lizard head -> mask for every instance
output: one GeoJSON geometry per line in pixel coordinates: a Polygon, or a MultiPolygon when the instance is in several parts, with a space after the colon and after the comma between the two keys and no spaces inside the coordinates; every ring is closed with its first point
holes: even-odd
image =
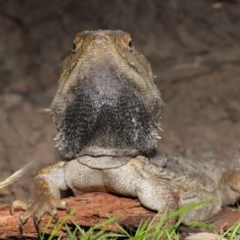
{"type": "Polygon", "coordinates": [[[160,118],[162,102],[160,95],[153,81],[153,74],[149,63],[146,58],[135,49],[130,34],[122,31],[98,30],[100,31],[85,31],[77,34],[74,40],[72,51],[62,62],[58,89],[50,109],[58,132],[55,139],[56,145],[64,157],[71,159],[77,156],[87,155],[100,156],[104,155],[117,156],[134,156],[140,154],[147,155],[156,149],[157,145],[157,130],[160,118]]]}

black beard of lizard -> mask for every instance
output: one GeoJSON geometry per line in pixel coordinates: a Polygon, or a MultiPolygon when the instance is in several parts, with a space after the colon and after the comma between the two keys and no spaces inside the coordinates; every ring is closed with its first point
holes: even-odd
{"type": "Polygon", "coordinates": [[[56,145],[62,155],[67,159],[71,159],[80,156],[88,155],[93,156],[128,156],[133,157],[139,155],[150,156],[156,152],[158,137],[158,129],[162,102],[157,88],[147,89],[141,88],[141,83],[142,79],[131,79],[138,74],[138,69],[130,68],[133,73],[127,74],[125,69],[121,72],[121,67],[117,68],[110,57],[103,60],[84,63],[76,69],[73,69],[65,82],[69,82],[72,84],[67,87],[64,94],[60,90],[56,95],[51,108],[55,121],[57,125],[58,133],[55,139],[56,145]]]}

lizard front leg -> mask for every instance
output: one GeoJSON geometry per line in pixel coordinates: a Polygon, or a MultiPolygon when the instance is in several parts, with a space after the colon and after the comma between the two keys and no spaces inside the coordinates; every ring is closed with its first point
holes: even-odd
{"type": "Polygon", "coordinates": [[[39,234],[39,223],[42,216],[46,213],[50,214],[56,222],[58,218],[57,209],[67,209],[65,201],[60,200],[60,190],[66,190],[67,186],[65,182],[65,177],[64,168],[67,163],[63,162],[59,162],[39,170],[34,178],[34,189],[32,201],[29,203],[27,203],[17,200],[12,203],[10,210],[12,215],[15,209],[25,210],[25,212],[20,215],[19,220],[19,228],[21,233],[23,233],[23,225],[31,218],[33,218],[36,229],[39,234]]]}
{"type": "MultiPolygon", "coordinates": [[[[143,182],[138,184],[137,192],[137,196],[142,205],[147,208],[157,211],[157,213],[153,219],[152,220],[150,224],[151,225],[159,221],[160,218],[164,215],[169,216],[169,214],[177,210],[178,208],[178,198],[174,194],[168,181],[154,177],[155,176],[145,176],[143,182]]],[[[166,225],[171,226],[176,220],[176,218],[167,218],[165,222],[166,225]]]]}
{"type": "MultiPolygon", "coordinates": [[[[158,176],[154,175],[153,171],[146,170],[150,164],[150,163],[147,159],[142,156],[137,157],[133,158],[125,165],[121,167],[113,169],[104,170],[105,177],[104,178],[105,186],[110,187],[111,192],[121,194],[126,196],[130,196],[138,198],[142,205],[149,209],[158,212],[151,223],[157,222],[162,215],[168,213],[176,211],[178,208],[178,199],[174,193],[171,186],[170,182],[162,176],[158,176]]],[[[167,219],[166,224],[171,224],[177,219],[167,219]]]]}

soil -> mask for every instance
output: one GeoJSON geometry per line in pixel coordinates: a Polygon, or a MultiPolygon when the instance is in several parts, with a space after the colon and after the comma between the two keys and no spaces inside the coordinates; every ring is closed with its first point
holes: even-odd
{"type": "Polygon", "coordinates": [[[66,1],[46,1],[9,0],[0,2],[0,138],[0,175],[2,180],[27,163],[33,162],[34,166],[26,177],[6,190],[0,192],[0,203],[8,203],[17,198],[28,199],[33,175],[36,170],[45,165],[61,158],[54,146],[53,140],[55,132],[50,116],[45,109],[49,107],[56,89],[58,78],[58,67],[61,61],[71,48],[73,38],[76,33],[84,30],[105,29],[122,29],[132,34],[136,48],[144,54],[150,60],[153,70],[156,75],[156,82],[166,103],[162,119],[162,139],[159,144],[159,149],[171,153],[197,158],[206,158],[215,157],[220,161],[240,154],[240,66],[240,3],[236,0],[221,1],[199,0],[162,1],[156,0],[149,1],[133,0],[126,1],[112,0],[97,1],[93,0],[83,1],[70,0],[66,1]]]}

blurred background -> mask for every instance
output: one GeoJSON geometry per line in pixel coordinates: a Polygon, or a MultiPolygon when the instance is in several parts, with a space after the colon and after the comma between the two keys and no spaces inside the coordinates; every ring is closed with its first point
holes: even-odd
{"type": "Polygon", "coordinates": [[[75,0],[61,1],[37,0],[33,1],[23,0],[0,0],[0,161],[0,181],[27,163],[34,162],[34,166],[28,175],[23,180],[4,191],[0,191],[0,202],[8,202],[16,198],[28,198],[33,173],[40,167],[60,159],[58,152],[54,147],[53,138],[56,134],[50,116],[43,110],[49,107],[57,86],[60,61],[69,53],[72,46],[72,41],[76,33],[84,30],[105,29],[121,29],[131,33],[136,48],[148,58],[151,63],[156,79],[156,83],[166,104],[164,108],[162,120],[162,127],[164,131],[160,133],[162,139],[159,144],[159,149],[166,152],[196,158],[206,158],[213,157],[221,159],[228,158],[238,155],[240,150],[240,1],[186,0],[75,0]]]}

